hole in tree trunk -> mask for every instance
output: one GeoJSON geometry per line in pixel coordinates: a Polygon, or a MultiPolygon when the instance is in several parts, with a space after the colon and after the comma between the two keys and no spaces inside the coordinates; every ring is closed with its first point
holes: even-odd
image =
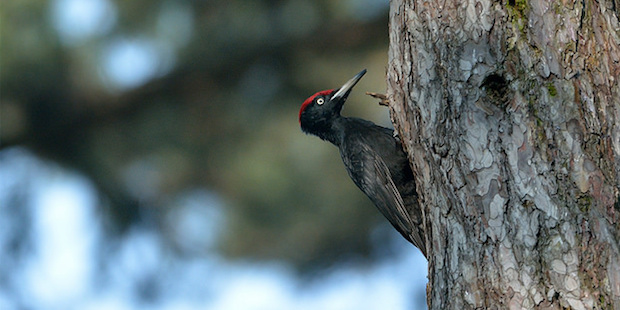
{"type": "Polygon", "coordinates": [[[496,105],[501,106],[505,105],[508,99],[507,95],[508,93],[507,82],[504,77],[498,74],[494,73],[487,76],[482,82],[480,87],[484,89],[489,99],[492,103],[496,105]]]}

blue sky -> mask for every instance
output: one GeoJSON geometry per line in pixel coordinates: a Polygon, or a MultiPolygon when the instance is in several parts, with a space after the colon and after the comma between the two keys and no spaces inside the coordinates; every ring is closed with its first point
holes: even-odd
{"type": "MultiPolygon", "coordinates": [[[[395,256],[372,266],[352,264],[332,270],[309,282],[299,280],[292,269],[282,262],[227,261],[214,250],[190,257],[178,257],[168,249],[156,230],[146,227],[138,227],[132,230],[116,244],[106,239],[105,232],[97,216],[97,193],[88,179],[37,158],[23,149],[10,149],[2,152],[0,159],[0,217],[6,219],[11,217],[9,198],[18,188],[33,198],[21,207],[29,209],[31,233],[28,254],[12,269],[5,284],[0,286],[0,309],[12,309],[19,305],[25,305],[32,309],[228,309],[414,309],[423,303],[427,263],[419,251],[394,234],[401,243],[395,256]],[[153,299],[142,295],[140,288],[145,285],[152,286],[159,296],[153,299]],[[97,258],[105,250],[103,266],[97,258]]],[[[207,191],[195,190],[182,199],[179,214],[174,216],[173,222],[184,226],[177,233],[191,244],[208,248],[217,241],[218,225],[225,216],[218,206],[218,201],[207,191]]],[[[8,249],[11,235],[24,229],[15,225],[6,225],[0,234],[0,246],[8,249]]],[[[1,257],[0,261],[11,261],[6,257],[1,257]]],[[[3,256],[9,256],[14,254],[5,252],[3,256]]]]}

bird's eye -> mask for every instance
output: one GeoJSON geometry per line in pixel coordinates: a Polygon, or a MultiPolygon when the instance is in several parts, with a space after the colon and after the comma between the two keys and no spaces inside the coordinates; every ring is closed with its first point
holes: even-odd
{"type": "Polygon", "coordinates": [[[322,105],[324,103],[324,99],[322,98],[318,98],[316,102],[317,102],[318,105],[322,105]]]}

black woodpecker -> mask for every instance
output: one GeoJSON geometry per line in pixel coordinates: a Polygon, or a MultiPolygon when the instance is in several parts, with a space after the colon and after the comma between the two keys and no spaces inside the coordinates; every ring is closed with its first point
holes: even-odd
{"type": "Polygon", "coordinates": [[[407,158],[398,139],[394,137],[392,130],[358,118],[341,116],[341,110],[352,89],[367,71],[364,69],[338,89],[321,91],[306,99],[302,105],[299,114],[299,120],[302,131],[330,142],[339,148],[340,154],[349,175],[355,184],[366,194],[379,210],[403,236],[421,250],[426,257],[426,251],[421,209],[418,204],[414,177],[407,158]]]}

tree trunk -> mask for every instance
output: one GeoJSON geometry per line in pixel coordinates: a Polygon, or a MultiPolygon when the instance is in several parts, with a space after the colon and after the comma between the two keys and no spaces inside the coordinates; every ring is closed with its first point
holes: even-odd
{"type": "Polygon", "coordinates": [[[390,44],[388,74],[388,95],[394,123],[403,141],[416,177],[420,203],[424,211],[429,268],[428,301],[430,309],[466,309],[479,308],[502,309],[620,309],[620,205],[619,196],[620,174],[620,4],[617,0],[551,1],[536,0],[478,1],[416,1],[392,0],[390,12],[390,44]]]}

